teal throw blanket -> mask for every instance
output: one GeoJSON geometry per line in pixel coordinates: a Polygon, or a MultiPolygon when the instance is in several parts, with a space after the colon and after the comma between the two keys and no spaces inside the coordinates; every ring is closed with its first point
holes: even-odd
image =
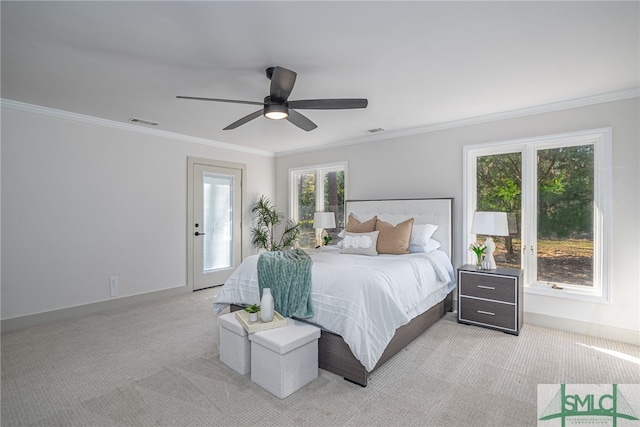
{"type": "Polygon", "coordinates": [[[303,250],[298,249],[283,251],[264,252],[260,254],[257,265],[260,296],[264,288],[270,288],[274,301],[275,310],[285,317],[310,318],[313,314],[310,295],[311,287],[311,274],[312,260],[303,250]]]}

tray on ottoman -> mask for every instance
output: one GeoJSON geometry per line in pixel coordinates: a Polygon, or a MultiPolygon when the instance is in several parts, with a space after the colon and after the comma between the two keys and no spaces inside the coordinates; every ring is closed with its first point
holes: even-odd
{"type": "Polygon", "coordinates": [[[259,315],[257,321],[253,322],[249,322],[249,313],[243,310],[239,310],[235,312],[236,317],[240,323],[248,333],[252,333],[276,328],[288,325],[287,324],[287,318],[285,318],[281,315],[278,312],[274,311],[274,319],[270,322],[263,322],[259,315]]]}

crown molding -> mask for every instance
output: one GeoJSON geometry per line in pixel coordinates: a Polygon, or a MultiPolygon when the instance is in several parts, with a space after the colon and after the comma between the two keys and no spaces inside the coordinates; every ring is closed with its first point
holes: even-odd
{"type": "Polygon", "coordinates": [[[127,131],[140,133],[174,140],[205,145],[218,148],[270,157],[276,156],[273,152],[245,147],[208,139],[160,130],[143,127],[139,125],[129,124],[82,114],[65,111],[21,102],[3,98],[0,98],[2,108],[42,115],[52,117],[85,123],[127,131]]]}
{"type": "Polygon", "coordinates": [[[424,126],[387,132],[325,145],[275,153],[275,157],[280,157],[354,145],[365,143],[426,133],[497,121],[575,108],[591,105],[633,98],[640,97],[640,88],[625,90],[547,104],[469,118],[445,122],[424,126]]]}
{"type": "Polygon", "coordinates": [[[200,144],[218,148],[270,157],[281,157],[342,147],[426,133],[527,116],[581,107],[590,105],[640,97],[640,88],[632,89],[608,93],[508,111],[412,128],[385,132],[381,134],[352,139],[313,147],[277,152],[255,149],[213,140],[144,127],[46,107],[0,98],[1,106],[10,109],[108,127],[151,135],[180,141],[200,144]]]}

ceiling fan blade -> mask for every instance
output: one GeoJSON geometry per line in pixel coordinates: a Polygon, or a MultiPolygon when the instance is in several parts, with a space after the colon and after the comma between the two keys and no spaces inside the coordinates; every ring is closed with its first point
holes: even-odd
{"type": "Polygon", "coordinates": [[[270,96],[271,101],[278,103],[283,103],[286,101],[292,90],[296,79],[297,74],[294,72],[285,68],[276,66],[274,67],[271,79],[270,96]]]}
{"type": "Polygon", "coordinates": [[[298,127],[308,132],[318,127],[317,125],[303,115],[293,110],[289,109],[289,115],[286,119],[298,127]]]}
{"type": "Polygon", "coordinates": [[[175,98],[184,99],[196,100],[207,101],[221,102],[230,103],[244,104],[255,105],[264,105],[264,102],[260,102],[248,101],[238,100],[218,99],[214,98],[192,97],[190,96],[178,96],[175,98]]]}
{"type": "Polygon", "coordinates": [[[299,100],[289,101],[288,104],[289,108],[304,109],[347,109],[366,108],[369,100],[365,99],[345,98],[347,99],[321,99],[299,100]]]}
{"type": "Polygon", "coordinates": [[[246,116],[229,125],[222,130],[231,130],[236,128],[262,115],[263,113],[263,109],[261,109],[246,116]]]}

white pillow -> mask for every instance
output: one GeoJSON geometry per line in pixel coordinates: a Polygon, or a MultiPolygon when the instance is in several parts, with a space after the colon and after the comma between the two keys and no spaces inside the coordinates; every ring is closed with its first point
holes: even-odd
{"type": "Polygon", "coordinates": [[[373,256],[379,255],[376,249],[379,231],[372,231],[374,232],[362,233],[357,233],[345,232],[345,236],[341,243],[342,243],[342,248],[341,252],[344,254],[359,254],[373,256]]]}
{"type": "Polygon", "coordinates": [[[441,247],[441,243],[433,239],[429,239],[427,243],[428,244],[423,246],[419,245],[410,245],[409,248],[409,252],[414,253],[427,253],[437,249],[441,247]]]}
{"type": "Polygon", "coordinates": [[[410,246],[427,246],[432,236],[438,228],[438,225],[428,224],[414,224],[413,227],[410,240],[410,246]]]}

